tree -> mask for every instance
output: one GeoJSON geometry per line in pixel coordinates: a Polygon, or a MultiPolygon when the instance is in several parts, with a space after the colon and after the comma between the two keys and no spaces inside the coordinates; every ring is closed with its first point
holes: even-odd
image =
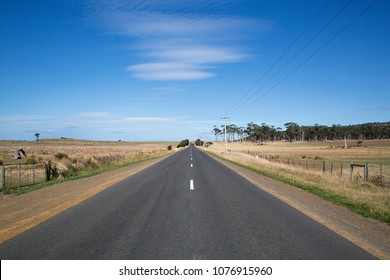
{"type": "MultiPolygon", "coordinates": [[[[228,125],[227,128],[228,137],[234,141],[237,134],[241,140],[242,139],[255,142],[259,141],[279,140],[286,139],[289,141],[319,141],[353,139],[359,140],[390,139],[390,122],[381,122],[360,124],[343,126],[339,124],[330,126],[316,124],[307,126],[299,126],[297,123],[289,122],[285,124],[286,129],[284,132],[281,127],[277,127],[269,126],[264,123],[260,125],[250,122],[245,129],[238,127],[235,125],[228,125]]],[[[217,137],[218,134],[222,135],[224,131],[214,126],[214,131],[217,137]]]]}
{"type": "Polygon", "coordinates": [[[199,139],[198,138],[195,142],[195,145],[198,146],[203,146],[204,142],[199,139]]]}
{"type": "Polygon", "coordinates": [[[293,122],[289,122],[283,125],[286,127],[286,133],[290,142],[295,141],[296,141],[299,136],[299,125],[293,122]]]}
{"type": "Polygon", "coordinates": [[[177,148],[184,147],[188,146],[189,144],[189,140],[188,139],[184,139],[186,140],[182,140],[178,145],[177,148]]]}
{"type": "Polygon", "coordinates": [[[36,137],[36,141],[40,141],[39,140],[40,133],[36,133],[34,134],[36,137]]]}
{"type": "Polygon", "coordinates": [[[248,135],[248,139],[255,142],[259,139],[259,126],[256,124],[252,122],[251,122],[247,124],[247,127],[245,133],[249,134],[248,135]]]}
{"type": "Polygon", "coordinates": [[[215,139],[216,141],[218,140],[218,136],[222,134],[222,130],[218,128],[218,127],[214,125],[213,131],[215,135],[215,139]]]}

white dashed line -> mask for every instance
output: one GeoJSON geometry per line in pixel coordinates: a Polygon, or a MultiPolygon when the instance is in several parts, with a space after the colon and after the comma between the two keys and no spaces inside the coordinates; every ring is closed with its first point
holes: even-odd
{"type": "Polygon", "coordinates": [[[193,164],[191,164],[191,167],[193,167],[193,164]]]}
{"type": "Polygon", "coordinates": [[[192,178],[190,181],[190,190],[194,190],[194,183],[192,178]]]}

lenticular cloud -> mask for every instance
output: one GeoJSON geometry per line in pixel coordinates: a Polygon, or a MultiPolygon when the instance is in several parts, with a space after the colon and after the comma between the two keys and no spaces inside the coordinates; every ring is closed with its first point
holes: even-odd
{"type": "MultiPolygon", "coordinates": [[[[259,20],[238,17],[226,14],[219,14],[209,7],[208,2],[200,2],[196,4],[197,13],[191,12],[193,1],[181,2],[179,6],[172,1],[164,2],[164,6],[158,1],[153,5],[147,5],[143,1],[117,2],[113,6],[102,1],[99,5],[99,15],[104,25],[110,30],[111,34],[130,39],[130,49],[140,63],[131,65],[126,68],[135,78],[150,80],[196,80],[209,78],[215,76],[215,69],[223,66],[223,64],[240,62],[245,60],[249,57],[244,50],[244,42],[267,24],[259,20]]],[[[214,6],[222,5],[224,1],[214,1],[214,6]]]]}

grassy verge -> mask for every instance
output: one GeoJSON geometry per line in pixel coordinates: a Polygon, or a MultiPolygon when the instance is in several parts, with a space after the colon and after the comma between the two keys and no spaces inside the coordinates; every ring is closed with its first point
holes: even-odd
{"type": "Polygon", "coordinates": [[[208,152],[218,158],[234,164],[267,177],[269,177],[307,191],[316,195],[324,199],[345,207],[352,211],[365,217],[372,218],[390,225],[390,208],[379,209],[375,206],[370,204],[369,201],[365,202],[359,201],[345,194],[338,193],[332,190],[324,188],[319,184],[307,183],[304,179],[300,180],[298,175],[293,178],[287,173],[284,175],[277,171],[267,170],[259,166],[253,166],[239,162],[236,160],[232,160],[212,152],[208,152]]]}
{"type": "Polygon", "coordinates": [[[82,170],[78,172],[74,175],[60,179],[55,179],[45,182],[33,185],[17,188],[13,188],[2,190],[3,193],[7,194],[20,195],[52,185],[68,181],[80,179],[89,177],[109,171],[132,165],[141,162],[158,158],[163,156],[168,153],[160,153],[162,154],[148,156],[143,158],[140,158],[129,161],[111,165],[89,170],[82,170]]]}

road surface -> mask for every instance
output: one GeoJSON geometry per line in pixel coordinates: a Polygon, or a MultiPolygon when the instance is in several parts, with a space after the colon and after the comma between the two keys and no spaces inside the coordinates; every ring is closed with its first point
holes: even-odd
{"type": "Polygon", "coordinates": [[[255,186],[236,173],[197,149],[191,147],[173,155],[143,171],[130,177],[0,245],[0,259],[6,259],[375,259],[372,255],[271,195],[255,186]]]}

